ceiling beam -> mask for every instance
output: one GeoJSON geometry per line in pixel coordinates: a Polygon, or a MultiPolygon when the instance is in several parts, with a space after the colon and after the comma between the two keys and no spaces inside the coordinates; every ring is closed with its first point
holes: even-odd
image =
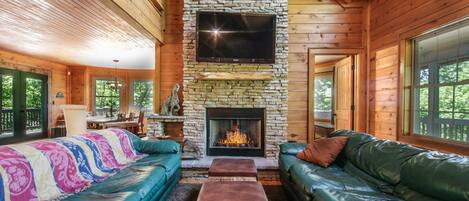
{"type": "Polygon", "coordinates": [[[150,0],[150,1],[157,10],[161,13],[165,10],[165,1],[163,0],[150,0]]]}
{"type": "Polygon", "coordinates": [[[150,37],[155,40],[155,42],[164,43],[164,35],[163,33],[165,28],[164,5],[163,0],[140,0],[136,1],[128,0],[100,0],[101,2],[140,32],[150,37]]]}

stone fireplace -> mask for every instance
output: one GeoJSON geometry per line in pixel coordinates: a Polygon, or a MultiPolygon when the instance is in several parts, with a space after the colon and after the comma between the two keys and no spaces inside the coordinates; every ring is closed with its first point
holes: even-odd
{"type": "Polygon", "coordinates": [[[279,151],[279,144],[286,142],[287,129],[288,69],[288,4],[287,0],[223,0],[219,1],[207,0],[200,0],[196,1],[186,0],[184,4],[184,30],[183,47],[184,53],[183,58],[184,62],[183,73],[183,95],[184,99],[183,106],[185,119],[183,128],[184,138],[190,141],[198,147],[204,155],[248,155],[263,156],[269,158],[275,158],[279,151]],[[196,61],[196,17],[198,11],[234,12],[276,14],[276,55],[274,64],[261,64],[209,63],[196,61]],[[236,74],[267,73],[272,75],[270,79],[261,80],[252,79],[214,80],[199,79],[201,73],[227,73],[236,74]],[[236,109],[243,110],[247,109],[262,110],[263,119],[248,121],[242,118],[235,118],[236,109]],[[220,118],[216,120],[207,116],[217,108],[227,109],[228,113],[224,115],[229,119],[222,122],[220,118]],[[221,154],[212,151],[224,148],[221,154]],[[258,131],[261,131],[261,135],[252,135],[258,131]],[[214,135],[211,139],[210,135],[214,135]]]}
{"type": "Polygon", "coordinates": [[[212,156],[227,156],[264,156],[265,118],[264,109],[260,108],[207,108],[206,117],[206,135],[207,137],[206,142],[207,155],[212,156]]]}

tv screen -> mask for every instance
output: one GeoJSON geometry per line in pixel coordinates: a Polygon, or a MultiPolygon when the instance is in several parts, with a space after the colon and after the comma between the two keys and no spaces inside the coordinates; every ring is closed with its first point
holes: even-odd
{"type": "Polygon", "coordinates": [[[233,13],[211,12],[198,12],[197,17],[197,61],[202,62],[237,63],[275,63],[275,38],[276,16],[268,14],[253,14],[233,13]]]}

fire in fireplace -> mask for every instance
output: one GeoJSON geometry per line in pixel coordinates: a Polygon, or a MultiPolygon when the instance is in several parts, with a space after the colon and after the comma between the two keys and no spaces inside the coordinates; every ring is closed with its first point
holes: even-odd
{"type": "Polygon", "coordinates": [[[252,109],[224,108],[209,108],[207,111],[207,155],[247,156],[264,156],[264,109],[260,109],[256,108],[252,109]]]}

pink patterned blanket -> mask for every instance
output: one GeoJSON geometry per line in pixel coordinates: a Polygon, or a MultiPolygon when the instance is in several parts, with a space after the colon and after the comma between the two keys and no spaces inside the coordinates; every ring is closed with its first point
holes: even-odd
{"type": "Polygon", "coordinates": [[[0,200],[15,201],[44,200],[52,200],[62,198],[81,191],[87,188],[94,182],[99,182],[104,180],[135,161],[146,156],[138,153],[134,147],[130,138],[124,131],[117,129],[106,129],[77,136],[43,140],[26,143],[0,146],[0,196],[0,200]]]}

